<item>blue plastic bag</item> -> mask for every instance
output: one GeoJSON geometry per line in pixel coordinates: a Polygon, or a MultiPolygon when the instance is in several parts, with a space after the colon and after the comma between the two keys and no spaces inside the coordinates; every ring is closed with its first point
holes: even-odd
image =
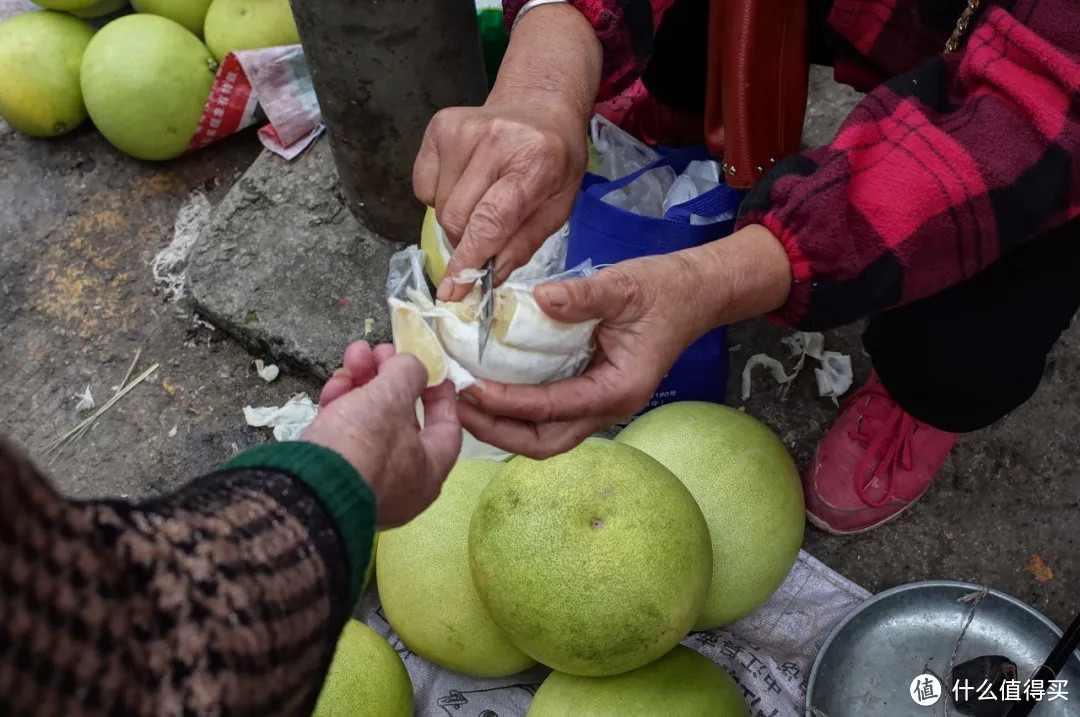
{"type": "MultiPolygon", "coordinates": [[[[680,175],[692,161],[711,159],[704,146],[684,149],[661,151],[661,158],[632,174],[614,181],[592,174],[586,174],[571,215],[567,257],[568,267],[590,258],[594,266],[603,266],[638,257],[668,253],[694,247],[730,235],[734,229],[736,211],[746,193],[723,184],[689,201],[672,207],[660,218],[633,213],[605,202],[602,197],[626,186],[646,172],[665,165],[680,175]],[[693,223],[692,217],[718,217],[729,213],[731,217],[707,224],[693,223]]],[[[672,366],[651,399],[648,409],[671,402],[692,400],[724,403],[730,368],[725,327],[719,327],[710,331],[685,350],[672,366]]]]}

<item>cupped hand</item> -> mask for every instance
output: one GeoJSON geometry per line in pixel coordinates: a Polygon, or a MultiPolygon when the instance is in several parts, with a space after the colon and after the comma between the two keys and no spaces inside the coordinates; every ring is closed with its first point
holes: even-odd
{"type": "Polygon", "coordinates": [[[336,371],[323,388],[318,416],[301,438],[334,450],[345,458],[372,487],[377,502],[377,527],[381,530],[402,525],[420,513],[435,500],[460,451],[461,433],[453,386],[448,382],[426,389],[427,372],[419,361],[410,355],[396,354],[392,345],[381,345],[373,349],[364,342],[356,342],[346,349],[342,368],[336,371]],[[423,399],[425,428],[419,428],[415,407],[417,399],[423,399]]]}
{"type": "Polygon", "coordinates": [[[534,294],[541,308],[553,318],[570,323],[598,317],[601,321],[595,334],[596,352],[588,369],[580,376],[541,386],[507,385],[485,380],[483,389],[474,386],[458,404],[462,423],[476,438],[514,453],[540,459],[569,450],[587,437],[630,416],[646,406],[657,386],[681,352],[705,330],[706,318],[693,303],[684,301],[672,287],[685,286],[696,269],[680,254],[635,259],[602,270],[588,279],[560,281],[538,287],[534,294]]]}
{"type": "MultiPolygon", "coordinates": [[[[416,197],[435,210],[438,222],[455,248],[447,264],[446,277],[455,277],[462,269],[481,268],[488,259],[495,257],[495,284],[503,282],[513,270],[527,263],[538,248],[567,220],[587,164],[586,118],[553,100],[542,104],[533,92],[530,100],[520,96],[498,98],[494,95],[483,108],[448,108],[437,113],[429,124],[414,166],[413,181],[416,197]]],[[[446,279],[437,294],[443,300],[461,300],[471,287],[446,279]]]]}

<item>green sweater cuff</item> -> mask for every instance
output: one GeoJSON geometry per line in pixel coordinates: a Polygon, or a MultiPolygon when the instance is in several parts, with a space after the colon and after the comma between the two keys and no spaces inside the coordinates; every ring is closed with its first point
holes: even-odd
{"type": "Polygon", "coordinates": [[[372,557],[371,553],[375,530],[375,497],[370,487],[363,478],[341,455],[330,449],[309,442],[290,441],[259,445],[236,455],[224,465],[223,469],[251,468],[278,469],[291,475],[306,484],[317,497],[336,523],[349,561],[350,577],[350,607],[355,604],[363,588],[366,569],[372,557]]]}

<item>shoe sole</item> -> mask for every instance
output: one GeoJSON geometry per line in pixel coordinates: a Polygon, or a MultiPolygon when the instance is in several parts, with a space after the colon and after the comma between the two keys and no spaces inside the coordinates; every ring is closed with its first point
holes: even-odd
{"type": "Polygon", "coordinates": [[[840,537],[858,535],[874,530],[896,519],[913,506],[922,496],[921,493],[917,498],[906,505],[898,511],[884,520],[865,528],[848,531],[843,531],[832,528],[826,523],[812,514],[807,510],[805,513],[808,521],[816,528],[828,534],[840,537]]]}

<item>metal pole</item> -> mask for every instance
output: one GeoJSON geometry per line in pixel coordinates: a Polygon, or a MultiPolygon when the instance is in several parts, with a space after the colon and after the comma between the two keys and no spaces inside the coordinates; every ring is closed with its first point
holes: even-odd
{"type": "Polygon", "coordinates": [[[437,110],[451,106],[478,106],[484,102],[487,86],[475,6],[471,0],[293,0],[292,7],[347,205],[364,224],[388,241],[413,242],[418,237],[423,209],[412,192],[412,166],[428,121],[437,110]]]}

